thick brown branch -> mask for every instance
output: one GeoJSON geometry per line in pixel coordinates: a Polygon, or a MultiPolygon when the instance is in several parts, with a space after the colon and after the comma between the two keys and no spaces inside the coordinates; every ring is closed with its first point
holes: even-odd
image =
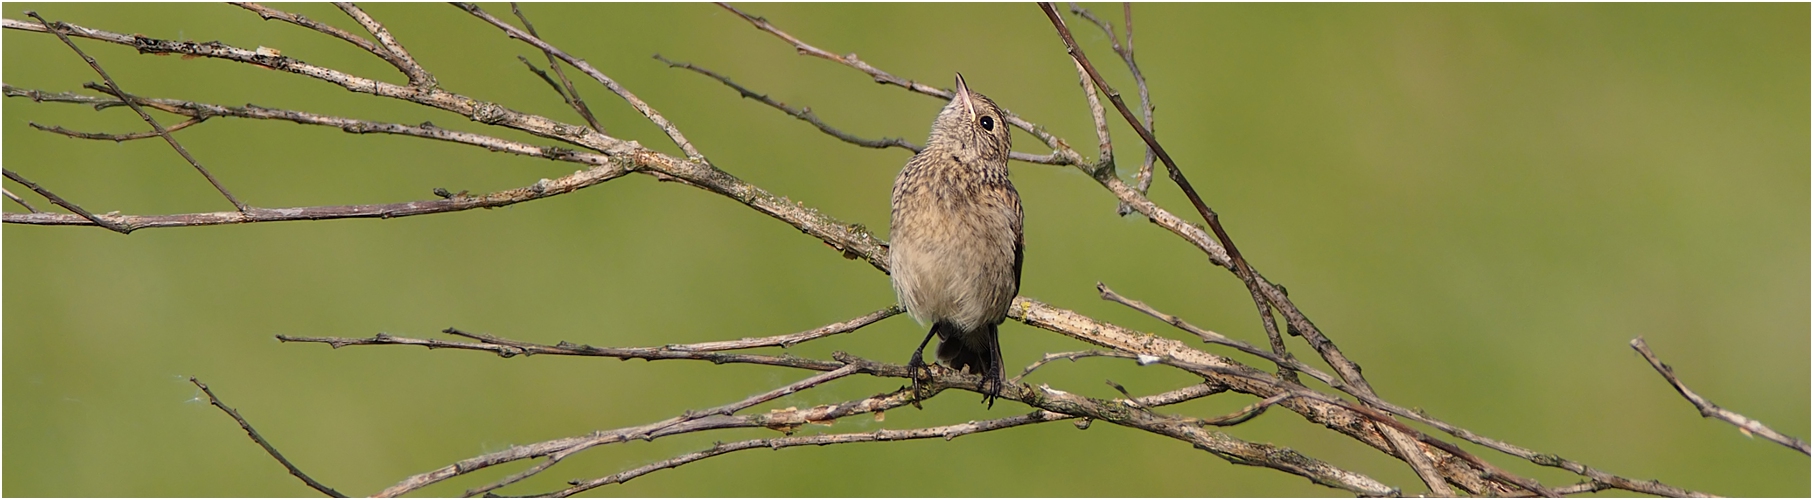
{"type": "Polygon", "coordinates": [[[211,405],[216,407],[234,419],[239,426],[259,445],[271,456],[286,468],[290,474],[298,478],[311,488],[331,497],[340,498],[345,498],[345,495],[311,478],[283,456],[280,452],[257,432],[237,411],[225,405],[211,390],[206,384],[193,377],[189,377],[189,381],[206,394],[211,405]]]}
{"type": "Polygon", "coordinates": [[[1715,418],[1736,426],[1747,436],[1759,436],[1805,454],[1810,454],[1808,442],[1777,432],[1760,422],[1718,406],[1690,389],[1675,375],[1672,367],[1662,362],[1649,348],[1643,338],[1639,336],[1630,342],[1631,347],[1641,354],[1658,373],[1666,380],[1706,418],[1715,418]]]}

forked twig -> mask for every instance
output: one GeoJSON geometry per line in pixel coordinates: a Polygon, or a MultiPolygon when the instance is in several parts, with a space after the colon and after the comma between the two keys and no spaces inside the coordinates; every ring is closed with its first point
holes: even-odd
{"type": "Polygon", "coordinates": [[[436,83],[434,77],[418,63],[384,26],[351,2],[334,2],[334,5],[356,21],[377,39],[382,51],[389,55],[384,58],[405,73],[411,85],[418,87],[433,87],[436,83]]]}
{"type": "MultiPolygon", "coordinates": [[[[44,197],[52,203],[62,207],[74,213],[77,220],[93,224],[124,234],[130,233],[134,228],[115,221],[101,218],[73,203],[66,200],[9,169],[3,169],[4,176],[22,185],[44,197]]],[[[29,217],[56,217],[63,214],[53,214],[32,210],[32,214],[7,214],[8,216],[29,217]]],[[[16,199],[19,203],[24,204],[23,199],[16,199]]]]}
{"type": "MultiPolygon", "coordinates": [[[[1139,90],[1140,106],[1143,113],[1144,126],[1155,135],[1156,131],[1148,84],[1134,57],[1133,45],[1134,37],[1132,7],[1130,2],[1123,2],[1123,16],[1125,24],[1125,38],[1124,43],[1117,38],[1112,25],[1098,17],[1088,9],[1074,2],[1070,3],[1071,12],[1095,24],[1103,30],[1110,42],[1111,48],[1126,64],[1139,90]]],[[[1148,192],[1151,181],[1152,169],[1157,160],[1154,150],[1146,145],[1144,159],[1134,178],[1134,190],[1142,195],[1148,192]]],[[[1132,213],[1133,209],[1127,202],[1120,202],[1117,208],[1117,213],[1122,216],[1132,213]]]]}
{"type": "MultiPolygon", "coordinates": [[[[550,67],[558,78],[561,85],[555,87],[556,92],[596,131],[602,134],[608,133],[599,123],[574,86],[564,73],[561,65],[555,55],[550,52],[543,50],[544,55],[550,67]]],[[[532,24],[523,13],[516,2],[511,2],[511,10],[523,24],[525,29],[530,35],[540,37],[532,24]]],[[[548,78],[545,73],[537,71],[544,78],[548,78]]],[[[524,63],[528,64],[525,58],[524,63]]],[[[548,82],[553,85],[552,81],[548,82]]]]}
{"type": "Polygon", "coordinates": [[[573,56],[551,45],[537,37],[515,27],[489,14],[472,3],[455,3],[457,7],[499,28],[511,37],[529,44],[570,64],[601,83],[629,103],[645,117],[658,127],[663,130],[691,161],[704,162],[705,158],[684,135],[678,128],[650,106],[628,90],[583,60],[573,56]]]}
{"type": "Polygon", "coordinates": [[[225,405],[211,390],[206,384],[200,381],[195,377],[189,377],[189,381],[207,395],[210,404],[218,408],[234,419],[239,426],[259,445],[271,456],[279,462],[288,470],[290,474],[298,478],[311,488],[331,497],[342,498],[347,497],[330,487],[320,483],[307,475],[286,458],[254,429],[237,411],[225,405]]]}

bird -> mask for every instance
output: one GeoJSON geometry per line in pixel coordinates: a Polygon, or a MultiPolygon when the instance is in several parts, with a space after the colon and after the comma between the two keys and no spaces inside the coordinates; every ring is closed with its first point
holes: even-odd
{"type": "Polygon", "coordinates": [[[889,264],[892,285],[903,308],[922,325],[932,324],[908,363],[916,400],[920,393],[922,377],[930,375],[922,353],[933,336],[940,338],[936,359],[952,368],[982,376],[980,391],[990,409],[1006,383],[998,332],[1019,289],[1024,254],[1023,215],[1020,198],[1009,178],[1007,165],[1012,139],[1002,109],[986,96],[971,91],[959,72],[953,97],[935,118],[925,147],[905,163],[892,189],[889,264]]]}

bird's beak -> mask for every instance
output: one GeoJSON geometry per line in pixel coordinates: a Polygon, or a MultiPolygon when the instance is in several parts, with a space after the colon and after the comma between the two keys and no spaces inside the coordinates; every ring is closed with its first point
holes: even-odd
{"type": "Polygon", "coordinates": [[[964,80],[961,74],[957,72],[956,77],[956,95],[955,99],[959,102],[968,110],[970,116],[974,116],[975,112],[973,102],[970,97],[970,93],[964,80]]]}

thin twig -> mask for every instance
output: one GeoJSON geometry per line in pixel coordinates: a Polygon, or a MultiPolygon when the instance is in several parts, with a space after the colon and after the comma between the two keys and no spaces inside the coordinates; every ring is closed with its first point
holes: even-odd
{"type": "Polygon", "coordinates": [[[1098,139],[1098,163],[1102,169],[1112,169],[1114,164],[1111,137],[1104,110],[1100,103],[1095,85],[1079,63],[1075,64],[1079,79],[1079,85],[1082,87],[1098,139]]]}
{"type": "MultiPolygon", "coordinates": [[[[239,201],[203,166],[178,142],[170,134],[155,118],[131,101],[127,99],[126,104],[137,113],[145,122],[199,172],[240,212],[249,212],[252,207],[239,201]]],[[[76,53],[97,73],[101,76],[114,95],[122,96],[127,95],[103,68],[99,65],[97,60],[83,52],[69,37],[66,32],[69,28],[63,23],[50,23],[34,11],[26,11],[27,15],[36,19],[76,53]]]]}
{"type": "Polygon", "coordinates": [[[822,121],[808,108],[794,109],[765,95],[754,92],[717,73],[690,63],[672,61],[657,54],[653,57],[673,68],[683,68],[710,77],[739,92],[741,97],[752,99],[777,109],[800,120],[808,122],[823,132],[846,142],[863,147],[881,149],[892,147],[898,147],[918,153],[922,148],[902,138],[865,139],[842,131],[832,127],[822,121]]]}
{"type": "Polygon", "coordinates": [[[524,64],[526,68],[540,78],[552,88],[563,100],[571,105],[571,100],[567,97],[566,92],[559,82],[558,82],[550,75],[531,62],[525,56],[517,55],[518,60],[524,64]]]}
{"type": "Polygon", "coordinates": [[[405,54],[399,55],[366,39],[331,25],[310,19],[304,16],[270,8],[256,3],[244,2],[228,2],[231,4],[251,11],[258,14],[265,20],[279,20],[314,30],[353,44],[358,47],[381,58],[404,74],[414,85],[418,75],[431,82],[432,77],[405,54]]]}
{"type": "Polygon", "coordinates": [[[384,26],[351,2],[334,2],[334,5],[356,21],[376,38],[383,48],[391,57],[384,57],[406,75],[411,86],[426,88],[436,86],[435,78],[414,59],[384,26]]]}
{"type": "MultiPolygon", "coordinates": [[[[160,136],[155,131],[120,134],[92,133],[71,130],[58,126],[46,126],[35,123],[28,123],[29,126],[42,131],[54,133],[74,138],[97,140],[109,140],[117,142],[149,138],[160,136]]],[[[178,123],[165,130],[168,132],[175,132],[204,121],[206,117],[196,117],[178,123]]]]}
{"type": "Polygon", "coordinates": [[[311,478],[283,456],[278,450],[265,439],[235,410],[225,405],[211,390],[206,384],[200,381],[195,377],[189,377],[189,381],[196,386],[208,396],[210,404],[218,408],[234,419],[239,426],[258,444],[271,456],[279,462],[294,476],[301,480],[308,486],[328,496],[338,498],[345,498],[345,495],[311,478]]]}
{"type": "MultiPolygon", "coordinates": [[[[1144,126],[1155,135],[1156,131],[1153,120],[1153,107],[1150,100],[1148,85],[1133,56],[1133,20],[1131,3],[1125,1],[1122,5],[1126,31],[1124,44],[1117,38],[1112,25],[1106,21],[1101,19],[1088,9],[1074,2],[1070,3],[1071,12],[1097,25],[1107,35],[1112,49],[1127,65],[1130,73],[1134,78],[1140,94],[1140,107],[1143,112],[1144,126]]],[[[1134,189],[1141,194],[1145,194],[1150,186],[1152,169],[1156,160],[1155,152],[1150,146],[1146,146],[1144,159],[1135,177],[1134,189]]],[[[1117,208],[1117,212],[1121,217],[1133,212],[1133,208],[1126,202],[1120,202],[1117,208]]]]}
{"type": "MultiPolygon", "coordinates": [[[[71,223],[87,223],[97,225],[122,234],[128,234],[135,228],[114,220],[104,219],[57,195],[9,169],[0,170],[6,178],[13,180],[44,197],[52,203],[74,212],[74,216],[34,211],[29,214],[21,214],[7,213],[3,216],[10,222],[15,219],[32,218],[49,218],[74,219],[71,223]]],[[[24,200],[18,200],[22,205],[24,200]]]]}
{"type": "Polygon", "coordinates": [[[1089,357],[1135,358],[1137,355],[1113,351],[1091,350],[1077,351],[1053,353],[1047,353],[1038,360],[1025,367],[1020,375],[1010,379],[1009,383],[1017,383],[1034,371],[1056,360],[1068,360],[1073,362],[1078,359],[1089,357]]]}
{"type": "Polygon", "coordinates": [[[1660,360],[1649,348],[1643,338],[1639,335],[1630,342],[1631,347],[1641,354],[1658,373],[1663,377],[1706,418],[1715,418],[1736,426],[1747,436],[1759,436],[1805,454],[1810,454],[1808,442],[1778,432],[1760,422],[1718,406],[1690,389],[1676,376],[1672,368],[1660,360]]]}
{"type": "Polygon", "coordinates": [[[22,206],[32,213],[40,213],[41,211],[37,209],[23,199],[7,190],[0,188],[0,194],[3,194],[7,198],[22,206]]]}
{"type": "MultiPolygon", "coordinates": [[[[861,71],[870,76],[877,83],[895,85],[914,92],[948,101],[954,97],[954,92],[896,76],[874,67],[863,61],[853,53],[841,56],[808,44],[774,26],[764,18],[746,13],[725,3],[717,1],[717,5],[739,16],[760,30],[771,34],[791,44],[799,54],[817,57],[839,63],[861,71]]],[[[1053,149],[1060,150],[1067,148],[1056,136],[1047,132],[1041,127],[1003,108],[1004,118],[1011,124],[1031,134],[1053,149]]],[[[1050,155],[1035,155],[1019,152],[1010,152],[1010,159],[1032,163],[1057,165],[1070,164],[1082,165],[1081,160],[1054,153],[1050,155]]]]}
{"type": "Polygon", "coordinates": [[[791,334],[756,338],[747,338],[731,341],[706,342],[690,344],[668,345],[667,349],[687,351],[724,351],[776,346],[787,348],[809,341],[844,333],[848,333],[904,312],[902,307],[895,305],[844,322],[834,323],[810,330],[791,334]]]}
{"type": "Polygon", "coordinates": [[[1281,393],[1246,406],[1230,414],[1210,419],[1192,420],[1191,422],[1198,425],[1219,426],[1231,426],[1246,422],[1264,413],[1266,409],[1293,395],[1292,393],[1281,393]]]}
{"type": "MultiPolygon", "coordinates": [[[[607,133],[580,96],[572,83],[565,74],[558,60],[551,52],[543,51],[550,67],[564,87],[564,92],[557,86],[556,91],[594,130],[600,133],[607,133]]],[[[523,24],[525,29],[530,35],[540,37],[535,28],[522,12],[516,2],[511,2],[511,10],[523,24]]],[[[537,71],[545,80],[546,74],[537,71]]]]}
{"type": "Polygon", "coordinates": [[[468,3],[455,3],[457,7],[499,28],[511,37],[525,42],[572,65],[593,78],[621,97],[664,132],[682,151],[691,162],[706,162],[705,158],[682,133],[679,129],[646,103],[629,91],[582,59],[577,58],[551,45],[537,37],[515,27],[487,13],[474,4],[468,3]]]}

